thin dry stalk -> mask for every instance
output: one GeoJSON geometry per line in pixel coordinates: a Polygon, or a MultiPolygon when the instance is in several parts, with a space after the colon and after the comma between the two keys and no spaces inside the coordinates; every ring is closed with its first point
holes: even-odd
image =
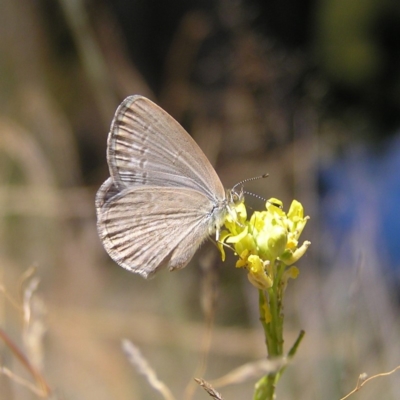
{"type": "Polygon", "coordinates": [[[400,370],[400,365],[388,372],[384,373],[377,374],[368,378],[366,373],[360,374],[359,378],[358,379],[356,387],[349,393],[344,397],[339,400],[344,400],[348,398],[352,395],[357,392],[367,383],[376,378],[386,376],[392,375],[394,373],[398,370],[400,370]]]}
{"type": "Polygon", "coordinates": [[[217,400],[223,400],[223,399],[220,393],[215,390],[209,383],[201,379],[199,379],[195,378],[195,380],[210,396],[211,397],[217,400]]]}
{"type": "Polygon", "coordinates": [[[154,369],[150,366],[148,362],[143,356],[140,351],[133,343],[126,339],[122,340],[122,347],[130,363],[135,367],[137,371],[145,377],[152,388],[153,388],[162,395],[165,400],[175,400],[175,398],[170,390],[163,382],[159,380],[154,369]]]}
{"type": "Polygon", "coordinates": [[[224,387],[229,385],[242,383],[250,380],[254,380],[258,379],[267,374],[275,373],[281,369],[282,367],[287,365],[287,362],[285,358],[274,360],[260,360],[253,362],[247,363],[233,370],[227,374],[217,379],[211,381],[211,384],[216,387],[224,387]]]}

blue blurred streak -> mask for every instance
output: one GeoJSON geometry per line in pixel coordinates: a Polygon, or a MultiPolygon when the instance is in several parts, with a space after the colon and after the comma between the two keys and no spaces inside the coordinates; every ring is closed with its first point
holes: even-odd
{"type": "Polygon", "coordinates": [[[359,251],[359,255],[366,249],[370,254],[375,250],[375,256],[381,266],[394,277],[400,275],[400,136],[394,136],[377,150],[372,146],[363,144],[348,148],[340,157],[320,167],[321,215],[324,228],[333,245],[332,254],[339,255],[345,263],[351,255],[347,252],[355,244],[353,240],[354,234],[361,236],[357,243],[359,249],[352,249],[352,253],[359,251]]]}

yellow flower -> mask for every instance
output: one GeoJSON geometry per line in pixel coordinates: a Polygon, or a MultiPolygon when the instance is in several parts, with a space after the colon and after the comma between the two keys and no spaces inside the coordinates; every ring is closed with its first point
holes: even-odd
{"type": "MultiPolygon", "coordinates": [[[[305,241],[299,248],[298,240],[309,218],[304,216],[302,204],[295,200],[291,204],[288,213],[284,213],[282,201],[271,197],[266,204],[266,211],[255,211],[249,221],[244,203],[237,205],[227,216],[225,222],[226,230],[221,231],[219,245],[223,260],[225,259],[224,245],[233,245],[235,251],[239,258],[236,264],[237,268],[246,268],[250,282],[259,289],[265,290],[272,287],[276,273],[276,268],[281,265],[288,266],[297,261],[305,252],[311,243],[305,241]]],[[[289,277],[296,278],[299,270],[294,266],[285,271],[283,277],[285,286],[289,277]]]]}

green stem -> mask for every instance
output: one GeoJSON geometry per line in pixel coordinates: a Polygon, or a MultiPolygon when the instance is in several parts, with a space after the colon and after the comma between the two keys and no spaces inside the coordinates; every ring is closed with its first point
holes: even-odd
{"type": "Polygon", "coordinates": [[[294,357],[295,353],[296,354],[298,346],[299,346],[305,334],[305,331],[303,330],[301,330],[295,342],[292,347],[288,353],[288,357],[289,359],[293,357],[294,357]]]}
{"type": "Polygon", "coordinates": [[[258,381],[255,386],[255,392],[253,398],[253,400],[271,400],[275,399],[275,376],[272,375],[274,374],[270,374],[265,376],[258,381]]]}
{"type": "Polygon", "coordinates": [[[270,332],[271,338],[270,336],[270,341],[271,345],[268,349],[268,354],[270,358],[274,357],[279,356],[280,351],[279,338],[278,331],[279,333],[279,320],[278,311],[279,313],[278,306],[277,295],[275,286],[274,286],[268,290],[269,305],[271,313],[270,332]]]}
{"type": "Polygon", "coordinates": [[[265,318],[265,308],[267,305],[267,301],[265,296],[265,292],[263,290],[259,290],[259,309],[260,321],[262,324],[264,331],[267,349],[269,349],[270,345],[271,345],[270,342],[269,338],[271,337],[269,328],[269,324],[267,322],[265,318]]]}
{"type": "MultiPolygon", "coordinates": [[[[283,297],[283,287],[281,280],[285,267],[281,265],[277,264],[277,268],[273,286],[266,292],[262,290],[259,291],[259,306],[260,320],[263,326],[265,334],[267,350],[269,359],[278,358],[283,356],[283,323],[284,321],[282,313],[283,297]],[[271,320],[268,323],[265,318],[265,309],[269,308],[271,320]]],[[[275,399],[275,391],[276,385],[284,369],[280,369],[279,371],[271,373],[265,376],[258,381],[255,388],[254,400],[271,400],[275,399]]]]}

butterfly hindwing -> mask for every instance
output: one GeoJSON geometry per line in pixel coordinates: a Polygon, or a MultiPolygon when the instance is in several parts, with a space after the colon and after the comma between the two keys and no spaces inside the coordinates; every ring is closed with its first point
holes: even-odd
{"type": "MultiPolygon", "coordinates": [[[[208,236],[212,219],[213,205],[203,193],[194,190],[185,188],[166,188],[142,186],[128,188],[114,195],[105,202],[97,201],[98,228],[99,234],[108,253],[118,264],[127,269],[140,274],[147,278],[164,265],[172,269],[185,267],[203,240],[208,236]]],[[[103,198],[103,193],[113,193],[113,180],[108,180],[102,187],[100,197],[103,198]]]]}

